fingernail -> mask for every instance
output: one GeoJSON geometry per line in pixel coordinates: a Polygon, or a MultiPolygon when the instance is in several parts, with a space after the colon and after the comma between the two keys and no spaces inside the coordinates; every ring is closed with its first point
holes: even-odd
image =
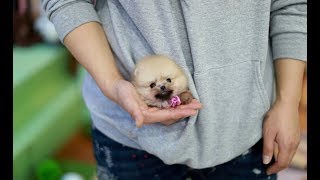
{"type": "Polygon", "coordinates": [[[263,158],[263,164],[269,164],[271,160],[270,156],[268,156],[264,155],[263,158]]]}

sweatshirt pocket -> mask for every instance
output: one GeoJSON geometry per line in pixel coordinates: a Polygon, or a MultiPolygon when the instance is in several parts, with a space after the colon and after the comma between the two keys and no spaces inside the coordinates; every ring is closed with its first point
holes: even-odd
{"type": "MultiPolygon", "coordinates": [[[[266,91],[264,87],[262,77],[260,71],[260,61],[256,60],[249,60],[221,67],[208,69],[204,72],[199,72],[194,74],[195,84],[201,103],[203,103],[204,107],[199,114],[199,119],[208,119],[208,121],[223,121],[231,123],[255,121],[261,120],[264,114],[269,108],[270,106],[266,91]]],[[[250,122],[243,125],[250,126],[250,122]]]]}

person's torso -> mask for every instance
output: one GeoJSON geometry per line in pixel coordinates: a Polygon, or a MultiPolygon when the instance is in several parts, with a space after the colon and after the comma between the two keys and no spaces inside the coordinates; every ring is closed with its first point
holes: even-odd
{"type": "Polygon", "coordinates": [[[119,68],[124,77],[129,80],[130,75],[138,61],[144,56],[152,54],[161,54],[169,56],[179,64],[187,73],[189,80],[189,88],[193,94],[203,105],[197,116],[184,119],[170,126],[159,124],[146,125],[137,129],[129,114],[112,102],[101,93],[94,81],[89,75],[85,81],[83,95],[96,126],[108,136],[124,144],[145,150],[156,155],[168,164],[183,163],[195,168],[203,168],[213,166],[227,161],[246,151],[261,138],[262,122],[264,114],[269,108],[272,100],[273,69],[269,43],[269,31],[270,1],[242,0],[235,1],[207,0],[200,1],[190,0],[132,1],[128,0],[97,0],[96,9],[102,23],[119,68]]]}

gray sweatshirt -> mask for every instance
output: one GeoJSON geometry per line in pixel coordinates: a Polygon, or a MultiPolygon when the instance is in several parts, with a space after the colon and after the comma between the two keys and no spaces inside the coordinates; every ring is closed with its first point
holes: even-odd
{"type": "Polygon", "coordinates": [[[158,123],[136,128],[134,121],[127,112],[103,95],[92,77],[88,73],[83,84],[83,96],[91,115],[94,126],[111,138],[118,142],[131,147],[144,150],[157,156],[168,164],[185,164],[194,168],[202,168],[211,167],[228,161],[245,152],[262,137],[262,127],[263,117],[272,104],[274,97],[274,72],[273,61],[279,58],[292,58],[298,60],[306,61],[307,51],[307,19],[306,0],[174,0],[99,0],[94,4],[89,0],[43,0],[43,6],[50,20],[54,24],[59,36],[62,41],[68,33],[84,23],[95,21],[102,24],[115,57],[119,69],[124,77],[128,79],[138,60],[147,55],[154,54],[162,54],[171,57],[185,70],[188,76],[190,89],[194,96],[202,103],[203,107],[196,116],[181,120],[170,126],[166,126],[158,123]]]}

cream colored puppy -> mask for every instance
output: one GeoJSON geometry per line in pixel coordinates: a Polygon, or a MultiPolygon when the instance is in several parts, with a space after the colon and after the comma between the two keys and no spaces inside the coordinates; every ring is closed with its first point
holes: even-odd
{"type": "Polygon", "coordinates": [[[191,102],[193,98],[192,94],[188,89],[188,80],[186,75],[181,67],[172,60],[165,56],[159,55],[151,55],[153,56],[148,56],[142,59],[137,63],[132,76],[132,84],[136,87],[137,91],[141,96],[147,105],[162,108],[166,108],[173,107],[177,106],[181,104],[187,104],[191,102]]]}

